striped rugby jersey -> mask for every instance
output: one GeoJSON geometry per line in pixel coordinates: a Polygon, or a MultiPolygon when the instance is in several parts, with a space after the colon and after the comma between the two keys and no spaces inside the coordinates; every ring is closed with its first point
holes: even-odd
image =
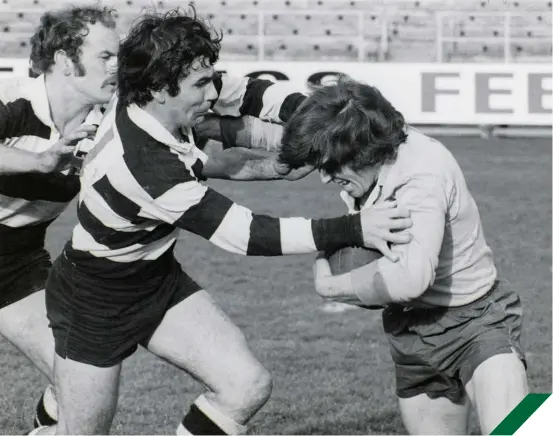
{"type": "MultiPolygon", "coordinates": [[[[275,218],[255,214],[201,183],[201,174],[206,155],[196,147],[190,129],[179,142],[153,117],[136,105],[124,106],[112,102],[97,132],[97,143],[85,160],[81,175],[81,190],[78,207],[78,223],[64,251],[64,257],[85,273],[97,277],[122,279],[144,274],[148,271],[162,271],[167,260],[173,259],[173,249],[180,229],[188,230],[231,252],[247,255],[275,255],[313,252],[319,250],[333,249],[346,245],[363,245],[360,215],[318,220],[310,220],[302,218],[275,218]]],[[[290,92],[287,84],[245,78],[235,79],[224,75],[216,84],[220,96],[213,108],[215,112],[229,116],[252,115],[273,122],[285,122],[303,98],[301,94],[290,92]]]]}
{"type": "MultiPolygon", "coordinates": [[[[65,171],[47,174],[32,173],[0,176],[0,255],[24,251],[43,247],[46,227],[62,213],[72,199],[79,193],[79,178],[65,171]]],[[[0,145],[38,153],[49,150],[61,137],[51,118],[44,76],[34,78],[19,78],[0,81],[0,145]]],[[[92,110],[85,122],[92,124],[99,124],[102,116],[100,110],[92,110]]],[[[93,142],[85,139],[79,143],[79,149],[83,144],[93,142]]]]}

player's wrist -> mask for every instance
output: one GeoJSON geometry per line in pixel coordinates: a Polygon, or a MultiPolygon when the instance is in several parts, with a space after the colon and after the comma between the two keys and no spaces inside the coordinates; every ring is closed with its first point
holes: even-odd
{"type": "Polygon", "coordinates": [[[348,238],[348,242],[347,246],[358,247],[364,247],[365,245],[364,237],[361,220],[361,214],[351,214],[344,217],[347,219],[348,238]]]}
{"type": "Polygon", "coordinates": [[[287,174],[288,175],[290,171],[288,167],[282,164],[278,161],[277,157],[274,156],[269,159],[270,171],[274,179],[285,179],[287,174]]]}
{"type": "Polygon", "coordinates": [[[56,157],[52,153],[46,152],[41,152],[43,153],[33,154],[33,155],[29,162],[31,166],[31,172],[46,173],[52,172],[56,165],[56,157]]]}
{"type": "Polygon", "coordinates": [[[363,235],[361,227],[361,221],[359,215],[345,215],[337,218],[317,219],[312,221],[313,237],[318,251],[333,251],[348,246],[363,246],[363,235]]]}

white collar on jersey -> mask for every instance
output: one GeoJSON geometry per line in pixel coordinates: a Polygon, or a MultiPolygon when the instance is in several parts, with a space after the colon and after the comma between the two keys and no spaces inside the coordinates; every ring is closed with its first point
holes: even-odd
{"type": "MultiPolygon", "coordinates": [[[[393,173],[391,177],[394,181],[397,177],[399,154],[402,153],[402,150],[407,141],[399,145],[398,151],[398,155],[393,162],[382,165],[379,172],[376,186],[371,193],[365,203],[364,208],[372,205],[379,200],[384,188],[384,186],[390,177],[390,174],[393,173]]],[[[355,198],[351,197],[346,191],[341,191],[340,195],[350,211],[356,211],[355,206],[355,198]]],[[[421,132],[407,125],[407,132],[412,131],[421,132]]]]}
{"type": "Polygon", "coordinates": [[[50,113],[50,109],[45,82],[45,76],[42,74],[33,79],[27,89],[27,96],[31,103],[35,115],[46,125],[50,127],[54,130],[56,129],[50,113]]]}
{"type": "MultiPolygon", "coordinates": [[[[391,168],[393,164],[386,164],[381,167],[379,172],[377,182],[371,193],[364,204],[363,208],[369,207],[379,200],[381,194],[385,183],[389,174],[391,168]]],[[[347,191],[343,190],[339,192],[342,199],[346,204],[350,212],[357,212],[355,203],[356,199],[349,195],[347,191]]]]}
{"type": "MultiPolygon", "coordinates": [[[[32,80],[27,88],[26,87],[27,98],[31,103],[34,113],[40,120],[42,122],[53,130],[58,131],[51,117],[50,105],[48,100],[48,96],[46,90],[45,78],[44,74],[42,74],[32,80]]],[[[98,125],[102,119],[103,115],[100,110],[100,106],[95,106],[87,116],[84,122],[87,124],[94,124],[98,125]]]]}
{"type": "Polygon", "coordinates": [[[130,119],[140,128],[146,132],[156,140],[179,152],[189,152],[193,149],[192,132],[188,132],[189,141],[183,142],[178,141],[157,119],[145,111],[137,105],[133,103],[127,107],[127,113],[130,119]]]}

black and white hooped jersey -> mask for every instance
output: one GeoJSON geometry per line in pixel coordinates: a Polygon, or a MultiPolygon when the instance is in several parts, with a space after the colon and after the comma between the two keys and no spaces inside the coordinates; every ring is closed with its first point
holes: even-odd
{"type": "MultiPolygon", "coordinates": [[[[81,190],[78,207],[78,223],[73,232],[72,239],[66,246],[64,255],[72,263],[95,277],[107,277],[120,279],[153,270],[161,272],[165,261],[173,257],[172,249],[181,229],[190,231],[228,251],[246,255],[275,255],[313,252],[343,245],[359,245],[363,243],[359,216],[343,217],[325,220],[311,220],[297,217],[277,218],[255,214],[200,182],[203,165],[207,156],[195,146],[191,130],[184,138],[176,138],[163,127],[159,121],[135,104],[124,106],[113,102],[97,132],[96,144],[85,160],[81,175],[81,190]]],[[[285,122],[304,97],[290,89],[289,85],[245,78],[236,79],[224,76],[216,85],[220,96],[213,108],[214,112],[230,116],[252,115],[268,121],[285,122]]]]}
{"type": "MultiPolygon", "coordinates": [[[[46,174],[32,173],[0,176],[0,254],[16,252],[30,248],[42,246],[47,226],[62,213],[79,191],[79,178],[66,171],[46,174]]],[[[61,137],[51,117],[44,76],[35,78],[25,77],[0,81],[0,145],[11,147],[35,153],[40,153],[50,149],[61,137]]],[[[102,115],[99,109],[90,112],[85,122],[99,125],[102,115]]],[[[83,140],[79,145],[89,146],[93,141],[83,140]]]]}

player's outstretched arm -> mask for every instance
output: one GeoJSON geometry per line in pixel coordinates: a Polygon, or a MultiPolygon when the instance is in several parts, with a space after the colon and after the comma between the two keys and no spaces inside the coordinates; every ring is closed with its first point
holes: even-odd
{"type": "Polygon", "coordinates": [[[237,148],[232,148],[223,151],[208,153],[209,158],[204,165],[203,171],[203,175],[208,178],[225,179],[239,181],[293,180],[297,180],[304,177],[313,171],[313,167],[304,167],[292,170],[278,161],[276,154],[264,155],[247,149],[237,148]]]}
{"type": "Polygon", "coordinates": [[[258,149],[266,151],[279,151],[283,129],[280,125],[263,121],[250,116],[235,118],[212,115],[204,120],[196,129],[198,136],[221,142],[223,146],[223,152],[207,152],[210,158],[205,164],[203,174],[209,178],[215,178],[246,181],[275,180],[299,180],[313,171],[313,167],[305,167],[292,170],[286,165],[279,162],[276,154],[261,154],[246,149],[258,149]]]}
{"type": "Polygon", "coordinates": [[[299,217],[285,218],[278,218],[257,214],[198,182],[194,178],[175,186],[149,205],[145,213],[176,226],[195,233],[225,250],[243,255],[268,256],[309,253],[319,251],[334,250],[346,246],[365,246],[373,248],[382,240],[401,243],[408,239],[407,235],[393,232],[407,228],[411,225],[408,212],[400,208],[392,202],[357,214],[327,219],[308,219],[299,217]]]}
{"type": "Polygon", "coordinates": [[[233,148],[217,152],[208,153],[209,158],[204,165],[203,171],[203,175],[208,178],[226,179],[240,181],[249,181],[272,180],[281,179],[282,175],[277,172],[272,158],[252,151],[247,149],[237,148],[233,148]]]}

